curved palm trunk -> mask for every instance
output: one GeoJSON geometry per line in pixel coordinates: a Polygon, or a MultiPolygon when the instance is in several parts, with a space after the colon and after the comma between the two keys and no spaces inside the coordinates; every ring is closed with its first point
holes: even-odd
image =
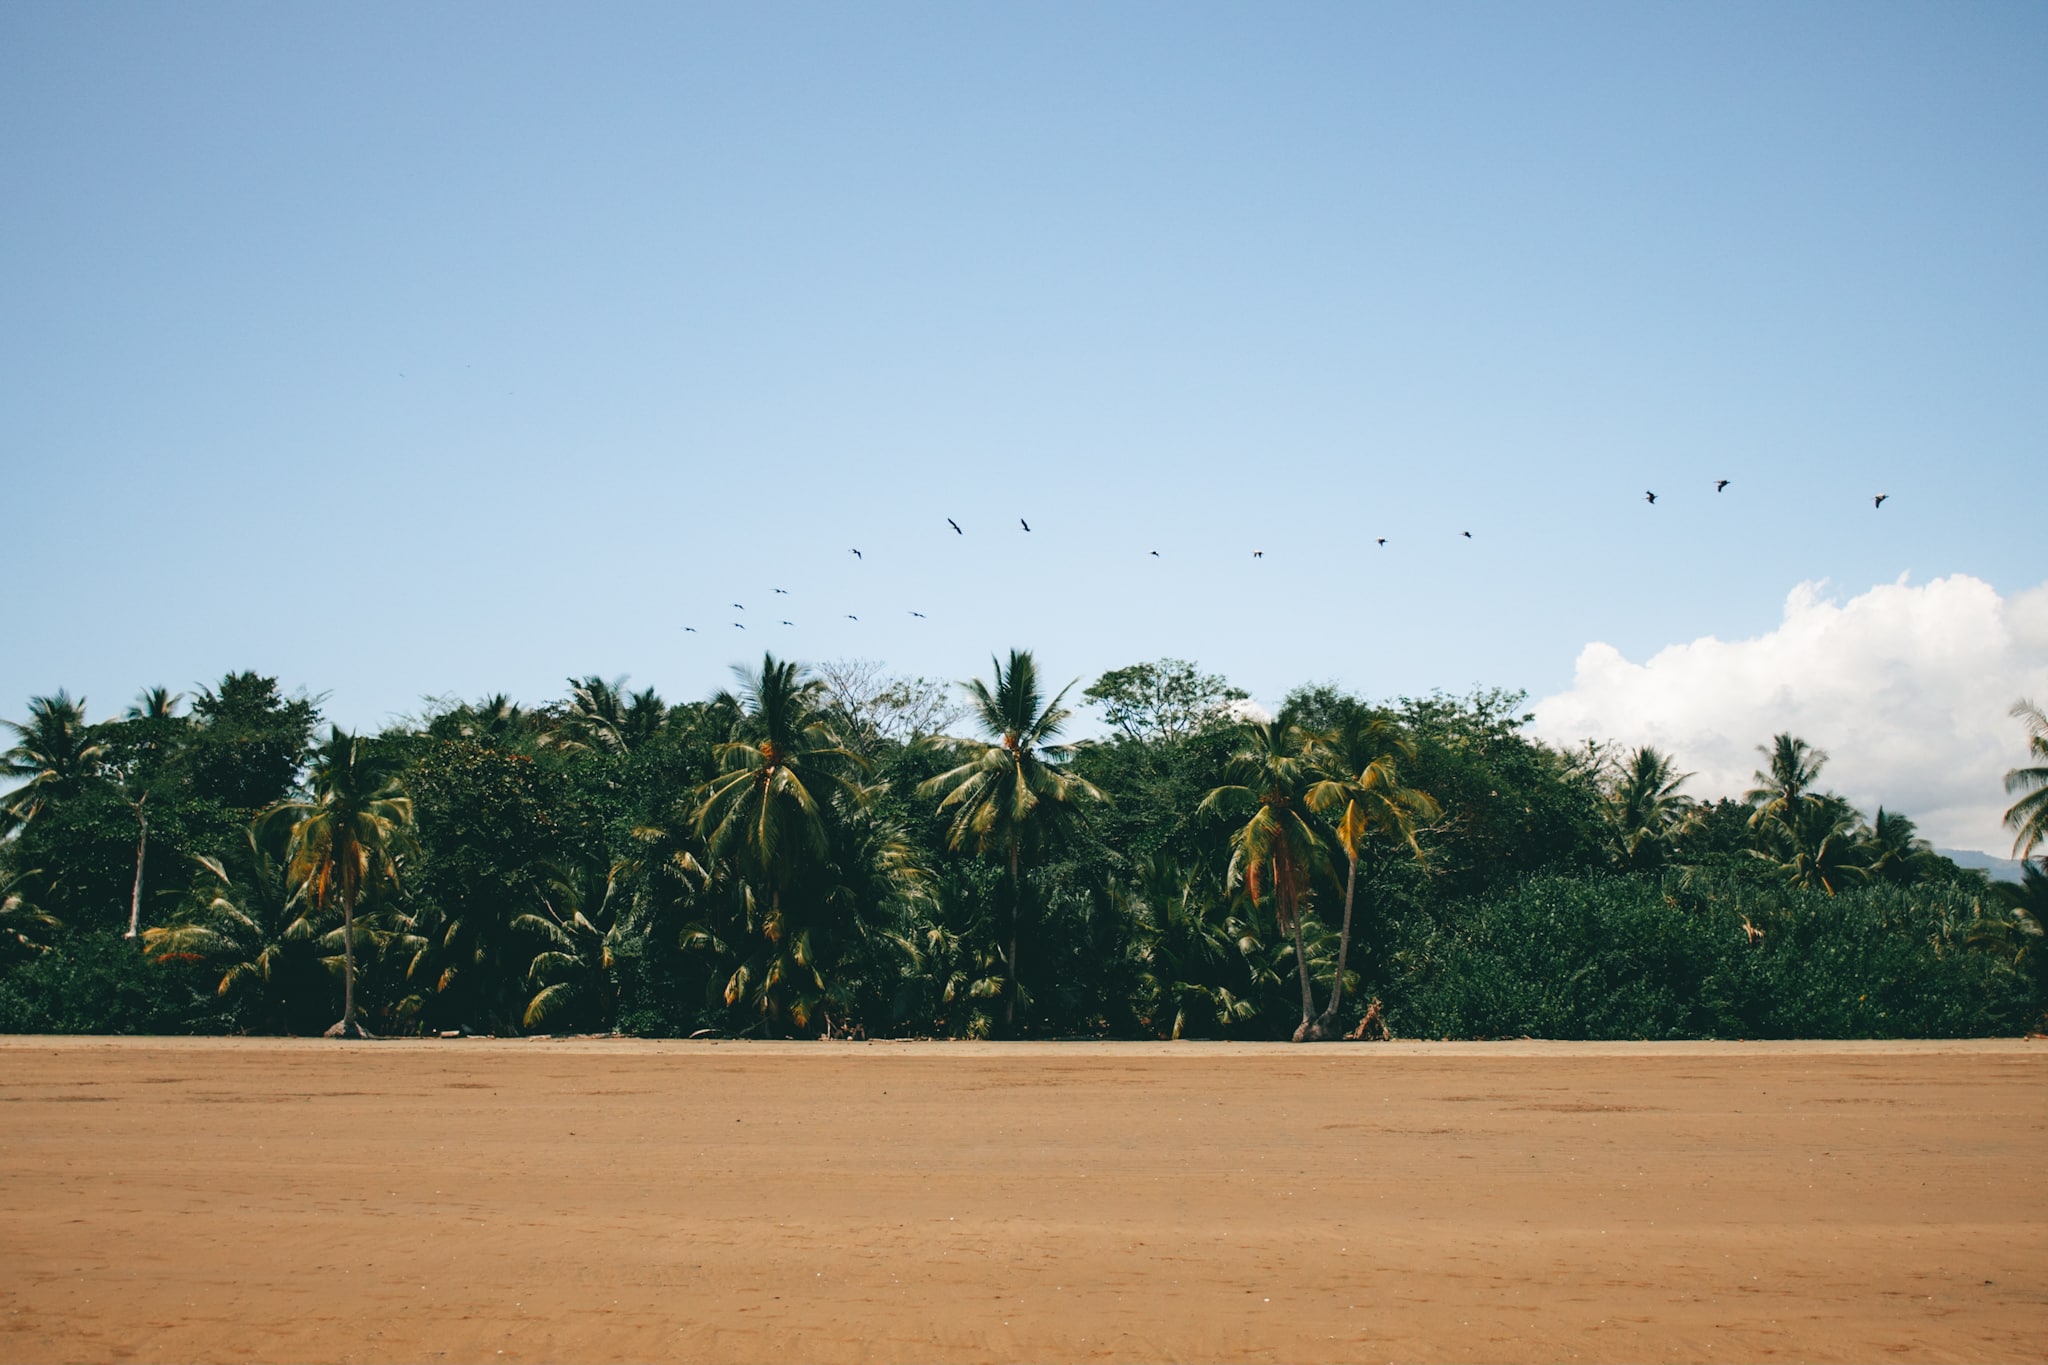
{"type": "Polygon", "coordinates": [[[1317,1023],[1318,1029],[1325,1033],[1335,1022],[1341,1000],[1347,963],[1349,944],[1352,930],[1357,858],[1347,850],[1348,866],[1345,896],[1345,903],[1338,958],[1330,998],[1317,1023]]]}
{"type": "Polygon", "coordinates": [[[131,892],[130,922],[125,937],[131,941],[139,936],[140,902],[144,878],[148,824],[145,806],[146,795],[135,803],[140,829],[138,842],[136,870],[131,892]]]}
{"type": "Polygon", "coordinates": [[[1019,868],[1019,850],[1012,844],[1008,856],[1011,891],[1007,976],[1005,988],[1004,1032],[1006,1036],[1013,1034],[1018,983],[1019,926],[1021,918],[1021,882],[1019,868]]]}
{"type": "Polygon", "coordinates": [[[353,923],[354,887],[344,886],[343,902],[344,922],[344,1014],[342,1020],[328,1030],[328,1036],[348,1038],[363,1036],[363,1031],[355,1020],[355,993],[356,967],[353,940],[353,923]]]}
{"type": "Polygon", "coordinates": [[[1299,903],[1292,859],[1284,845],[1275,865],[1276,894],[1287,909],[1287,918],[1291,928],[1302,1000],[1300,1022],[1293,1036],[1295,1042],[1307,1041],[1317,1034],[1312,989],[1300,923],[1299,903]]]}
{"type": "Polygon", "coordinates": [[[1294,946],[1297,959],[1298,974],[1302,997],[1302,1010],[1301,1021],[1292,1037],[1294,1042],[1306,1041],[1315,1035],[1316,1029],[1312,991],[1306,960],[1298,913],[1292,916],[1294,946]]]}

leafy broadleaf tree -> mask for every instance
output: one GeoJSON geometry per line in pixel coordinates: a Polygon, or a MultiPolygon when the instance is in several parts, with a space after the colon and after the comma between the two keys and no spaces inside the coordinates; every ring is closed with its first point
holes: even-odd
{"type": "Polygon", "coordinates": [[[948,847],[1001,858],[1007,870],[1009,896],[1003,1029],[1014,1033],[1020,984],[1018,951],[1023,909],[1023,863],[1042,849],[1075,814],[1080,802],[1105,799],[1093,784],[1063,769],[1074,748],[1054,742],[1072,715],[1062,704],[1072,682],[1048,702],[1041,693],[1034,656],[1027,650],[1011,650],[1007,664],[993,659],[993,686],[979,678],[966,682],[970,714],[985,738],[948,738],[931,741],[961,762],[919,785],[920,796],[940,796],[938,813],[947,820],[948,847]]]}
{"type": "Polygon", "coordinates": [[[401,762],[397,756],[336,727],[314,753],[311,799],[278,803],[264,817],[286,824],[289,875],[315,906],[329,911],[338,903],[341,909],[344,958],[344,1007],[342,1019],[327,1031],[330,1037],[366,1037],[355,1016],[357,978],[355,912],[367,882],[374,878],[396,879],[397,860],[410,845],[413,806],[400,781],[401,762]]]}
{"type": "Polygon", "coordinates": [[[1316,767],[1313,736],[1297,723],[1291,705],[1271,720],[1244,723],[1242,744],[1229,763],[1227,783],[1213,788],[1200,808],[1244,819],[1231,835],[1230,881],[1243,884],[1256,908],[1269,893],[1278,927],[1293,940],[1301,1000],[1301,1018],[1292,1038],[1299,1042],[1319,1037],[1308,958],[1301,927],[1301,909],[1310,896],[1315,875],[1327,868],[1327,850],[1310,817],[1309,792],[1322,775],[1316,767]]]}
{"type": "Polygon", "coordinates": [[[1248,694],[1217,675],[1202,674],[1192,662],[1170,658],[1108,670],[1083,692],[1084,699],[1101,706],[1105,720],[1129,740],[1155,742],[1179,740],[1208,724],[1229,720],[1232,703],[1247,700],[1248,694]]]}
{"type": "Polygon", "coordinates": [[[191,705],[195,727],[190,739],[188,764],[194,795],[214,801],[246,817],[289,797],[303,768],[319,715],[312,700],[282,696],[274,679],[249,671],[225,675],[217,687],[202,689],[191,705]]]}
{"type": "Polygon", "coordinates": [[[103,772],[133,813],[137,826],[135,869],[130,891],[128,928],[125,937],[133,941],[139,937],[152,812],[178,803],[184,784],[181,770],[192,727],[187,719],[175,715],[180,696],[160,687],[146,690],[128,710],[124,720],[101,727],[103,772]]]}

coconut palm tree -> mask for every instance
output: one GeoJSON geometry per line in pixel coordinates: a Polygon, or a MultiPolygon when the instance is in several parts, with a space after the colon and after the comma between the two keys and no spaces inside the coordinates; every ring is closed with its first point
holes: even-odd
{"type": "Polygon", "coordinates": [[[822,858],[828,840],[821,802],[836,793],[858,800],[862,788],[848,775],[862,765],[821,715],[822,689],[799,665],[765,654],[758,674],[736,667],[741,693],[721,693],[718,702],[735,708],[741,719],[734,738],[713,747],[722,772],[706,784],[695,819],[713,859],[736,859],[775,901],[806,858],[822,858]]]}
{"type": "Polygon", "coordinates": [[[237,1003],[258,1028],[292,1033],[323,1018],[317,1011],[331,1008],[331,974],[322,943],[327,916],[311,902],[304,882],[294,884],[289,874],[288,843],[291,831],[285,822],[257,819],[246,832],[248,859],[240,884],[235,883],[221,859],[197,855],[193,861],[214,879],[206,904],[168,924],[143,931],[144,950],[157,961],[201,961],[222,972],[215,992],[221,999],[237,1003]]]}
{"type": "Polygon", "coordinates": [[[1317,739],[1315,761],[1327,775],[1308,788],[1307,805],[1321,813],[1341,809],[1335,828],[1336,839],[1347,858],[1344,910],[1335,972],[1328,1001],[1311,1032],[1324,1037],[1336,1021],[1341,1001],[1351,940],[1358,864],[1368,841],[1375,833],[1403,846],[1418,862],[1423,858],[1417,828],[1439,817],[1442,808],[1430,794],[1403,784],[1398,765],[1416,760],[1416,747],[1389,716],[1349,713],[1334,731],[1317,739]]]}
{"type": "Polygon", "coordinates": [[[1275,718],[1242,724],[1243,743],[1230,760],[1226,774],[1233,780],[1208,792],[1197,811],[1243,816],[1246,821],[1229,836],[1233,854],[1227,877],[1234,884],[1242,883],[1257,908],[1269,890],[1279,930],[1292,937],[1301,995],[1301,1020],[1293,1036],[1298,1043],[1316,1036],[1315,1011],[1308,961],[1300,924],[1301,905],[1311,895],[1313,876],[1327,865],[1327,850],[1311,821],[1307,794],[1321,775],[1315,767],[1315,740],[1295,720],[1292,708],[1286,708],[1275,718]]]}
{"type": "Polygon", "coordinates": [[[18,741],[0,756],[0,778],[24,779],[21,784],[0,799],[0,829],[32,820],[51,803],[69,798],[97,777],[105,745],[94,739],[86,722],[84,697],[74,702],[61,688],[51,697],[31,697],[27,722],[0,721],[18,741]]]}
{"type": "Polygon", "coordinates": [[[546,741],[553,747],[622,756],[634,751],[659,731],[666,718],[667,708],[652,688],[630,695],[624,692],[625,677],[607,681],[594,675],[580,680],[570,679],[571,697],[559,725],[546,741]]]}
{"type": "Polygon", "coordinates": [[[425,727],[427,735],[441,739],[467,739],[490,747],[521,748],[532,743],[537,715],[526,711],[504,694],[499,692],[474,703],[464,703],[434,715],[425,727]]]}
{"type": "Polygon", "coordinates": [[[1880,807],[1870,827],[1862,833],[1861,850],[1869,876],[1902,885],[1922,880],[1936,870],[1942,861],[1929,841],[1918,837],[1915,823],[1909,818],[1880,807]]]}
{"type": "Polygon", "coordinates": [[[21,957],[47,952],[49,936],[61,926],[56,918],[35,906],[30,898],[33,880],[41,876],[40,869],[28,869],[0,880],[0,965],[21,957]]]}
{"type": "Polygon", "coordinates": [[[1131,950],[1140,998],[1134,1003],[1155,1029],[1176,1040],[1213,1028],[1222,1032],[1253,1019],[1257,1012],[1257,998],[1279,980],[1253,956],[1259,945],[1250,927],[1230,914],[1228,903],[1216,885],[1161,855],[1135,859],[1133,881],[1113,888],[1112,896],[1134,928],[1131,950]]]}
{"type": "Polygon", "coordinates": [[[619,865],[607,870],[597,867],[552,868],[539,896],[541,913],[527,913],[514,918],[513,928],[535,935],[543,945],[528,967],[527,983],[535,992],[523,1012],[521,1027],[533,1029],[574,1022],[609,1030],[617,1009],[616,965],[630,926],[618,911],[627,898],[622,892],[619,865]]]}
{"type": "Polygon", "coordinates": [[[1607,826],[1609,851],[1616,865],[1623,869],[1648,869],[1661,865],[1673,838],[1685,828],[1694,804],[1678,790],[1693,774],[1675,772],[1672,758],[1647,744],[1633,751],[1614,774],[1603,795],[1603,815],[1607,826]]]}
{"type": "Polygon", "coordinates": [[[740,716],[732,739],[713,747],[721,772],[703,787],[694,822],[711,863],[737,874],[728,879],[751,944],[738,946],[700,924],[684,932],[687,944],[738,954],[742,962],[729,978],[724,995],[729,1006],[755,997],[770,1016],[786,1013],[805,1027],[825,988],[809,933],[816,906],[793,907],[787,903],[797,880],[823,863],[829,851],[827,805],[836,797],[857,807],[871,795],[851,776],[865,764],[843,744],[823,715],[823,688],[797,665],[765,654],[758,673],[735,667],[742,685],[739,694],[722,693],[715,701],[740,716]]]}
{"type": "Polygon", "coordinates": [[[1832,897],[1846,882],[1865,880],[1869,874],[1860,861],[1863,851],[1857,838],[1858,816],[1854,809],[1838,796],[1808,793],[1784,816],[1775,818],[1759,833],[1759,846],[1752,855],[1775,865],[1791,886],[1822,890],[1832,897]]]}
{"type": "Polygon", "coordinates": [[[337,727],[314,751],[311,799],[278,803],[262,817],[283,822],[289,831],[287,846],[289,876],[321,910],[331,910],[338,900],[342,914],[344,959],[344,1018],[328,1030],[328,1036],[366,1037],[355,1017],[355,910],[366,883],[377,876],[395,880],[397,861],[409,847],[414,807],[399,781],[400,759],[337,727]]]}
{"type": "Polygon", "coordinates": [[[977,678],[963,684],[969,696],[969,714],[983,732],[982,739],[942,738],[930,742],[962,761],[918,786],[920,796],[940,796],[938,814],[949,815],[948,847],[1002,858],[1007,872],[1009,896],[1003,1026],[1006,1033],[1014,1030],[1019,989],[1019,943],[1023,901],[1023,863],[1047,844],[1085,801],[1103,801],[1103,794],[1090,783],[1062,769],[1074,747],[1054,742],[1072,713],[1062,705],[1076,678],[1048,702],[1042,695],[1033,655],[1027,650],[1011,650],[1007,665],[992,658],[993,687],[977,678]]]}
{"type": "Polygon", "coordinates": [[[1826,753],[1787,733],[1779,733],[1768,746],[1758,746],[1758,751],[1767,757],[1767,768],[1756,771],[1752,776],[1757,785],[1745,794],[1745,799],[1754,809],[1749,824],[1754,831],[1772,822],[1788,820],[1798,806],[1809,797],[1828,758],[1826,753]]]}
{"type": "Polygon", "coordinates": [[[126,720],[167,720],[176,718],[176,707],[183,699],[183,693],[175,693],[166,688],[160,686],[147,689],[138,694],[136,701],[127,709],[126,720]]]}
{"type": "Polygon", "coordinates": [[[2006,773],[2004,782],[2007,793],[2027,792],[2005,812],[2004,823],[2015,830],[2014,857],[2023,860],[2031,857],[2035,849],[2048,840],[2048,713],[2023,698],[2013,706],[2009,714],[2024,721],[2029,732],[2029,757],[2034,760],[2034,766],[2013,768],[2006,773]]]}

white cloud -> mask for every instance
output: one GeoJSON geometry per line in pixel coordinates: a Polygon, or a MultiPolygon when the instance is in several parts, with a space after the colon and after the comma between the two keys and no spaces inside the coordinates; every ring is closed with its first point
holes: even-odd
{"type": "Polygon", "coordinates": [[[2012,840],[2002,825],[2004,772],[2025,759],[2025,730],[2007,711],[2022,695],[2048,705],[2048,582],[2004,600],[1987,582],[1959,574],[1915,587],[1902,578],[1840,603],[1824,595],[1824,585],[1804,582],[1789,593],[1779,628],[1754,639],[1726,642],[1710,637],[1664,648],[1644,664],[1631,663],[1607,643],[1591,643],[1579,654],[1572,688],[1535,704],[1534,733],[1556,744],[1592,738],[1663,747],[1694,777],[1684,790],[1696,796],[1739,795],[1762,760],[1755,747],[1788,730],[1831,754],[1822,781],[1870,815],[1880,803],[1915,818],[1923,834],[1941,846],[2006,854],[2012,840]]]}

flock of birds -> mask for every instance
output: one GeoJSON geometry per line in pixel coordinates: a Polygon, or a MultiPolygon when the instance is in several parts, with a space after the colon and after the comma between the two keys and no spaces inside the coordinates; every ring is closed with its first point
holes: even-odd
{"type": "MultiPolygon", "coordinates": [[[[957,520],[949,516],[944,519],[948,527],[957,535],[964,537],[966,533],[957,520]]],[[[1714,489],[1717,494],[1723,493],[1733,481],[1723,477],[1714,481],[1714,489]]],[[[1880,509],[1890,494],[1881,492],[1874,495],[1873,509],[1880,509]]],[[[1644,498],[1647,504],[1654,506],[1658,500],[1657,492],[1645,489],[1644,498]]],[[[858,560],[864,560],[862,549],[850,546],[848,552],[858,560]]],[[[1024,533],[1031,533],[1032,529],[1028,521],[1020,516],[1019,525],[1024,533]]],[[[1253,549],[1250,556],[1255,560],[1264,559],[1264,549],[1253,549]]],[[[907,614],[916,619],[927,619],[925,613],[910,609],[907,614]]],[[[1388,544],[1387,537],[1375,537],[1376,546],[1383,548],[1388,544]]],[[[685,633],[699,633],[695,626],[686,625],[681,628],[685,633]]],[[[795,622],[777,617],[783,627],[793,627],[795,622]]],[[[852,613],[845,613],[847,620],[858,622],[861,617],[852,613]]],[[[778,595],[788,595],[788,589],[776,587],[772,591],[778,595]]],[[[1473,539],[1473,532],[1466,530],[1461,532],[1461,538],[1473,539]]],[[[1159,549],[1150,549],[1149,557],[1162,557],[1159,549]]],[[[733,602],[732,606],[735,610],[746,611],[744,604],[733,602]]],[[[732,628],[743,630],[747,628],[744,623],[735,621],[732,628]]]]}

